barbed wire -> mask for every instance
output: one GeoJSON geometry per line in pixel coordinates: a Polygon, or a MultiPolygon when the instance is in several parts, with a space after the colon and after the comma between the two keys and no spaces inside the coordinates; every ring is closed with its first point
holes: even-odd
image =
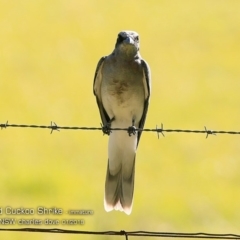
{"type": "MultiPolygon", "coordinates": [[[[209,135],[224,134],[234,134],[232,135],[240,134],[240,131],[230,131],[214,130],[210,130],[205,126],[204,125],[204,130],[199,130],[179,129],[165,129],[163,128],[163,124],[161,124],[161,128],[158,128],[157,124],[155,129],[143,128],[145,129],[137,128],[134,130],[137,132],[144,132],[142,131],[149,132],[156,132],[159,139],[159,132],[163,136],[165,136],[164,133],[165,132],[186,133],[190,133],[205,134],[207,139],[209,135]]],[[[1,123],[0,125],[1,129],[12,127],[19,128],[36,128],[47,129],[51,129],[51,135],[53,131],[60,131],[60,129],[71,130],[99,130],[104,132],[104,126],[98,127],[83,127],[59,126],[54,122],[51,121],[51,125],[37,125],[17,124],[9,124],[8,121],[5,123],[1,123]]],[[[114,131],[129,131],[129,128],[109,128],[108,130],[109,132],[114,131]]]]}
{"type": "MultiPolygon", "coordinates": [[[[125,236],[125,239],[128,240],[128,236],[135,236],[156,237],[179,238],[193,238],[216,239],[240,239],[240,235],[236,234],[213,234],[198,232],[200,233],[185,233],[163,232],[136,231],[131,231],[127,232],[123,230],[119,231],[104,231],[100,232],[92,231],[88,231],[68,230],[55,228],[51,229],[35,228],[0,228],[0,231],[30,232],[48,233],[71,234],[78,234],[101,235],[120,235],[125,236]]],[[[63,126],[59,126],[54,122],[51,121],[51,125],[38,125],[16,124],[9,124],[8,121],[5,123],[0,125],[1,129],[5,129],[9,127],[22,128],[32,128],[51,129],[51,135],[53,131],[60,131],[60,129],[71,130],[99,130],[104,132],[104,126],[98,127],[79,127],[63,126]]],[[[164,136],[164,132],[189,133],[197,133],[206,134],[206,139],[209,135],[224,134],[240,134],[240,131],[224,131],[208,130],[205,125],[203,130],[199,130],[177,129],[164,129],[162,123],[159,129],[157,125],[155,129],[150,129],[144,128],[146,129],[135,128],[136,131],[156,132],[159,139],[159,132],[164,136]]],[[[109,128],[109,131],[129,131],[129,128],[109,128]]]]}
{"type": "Polygon", "coordinates": [[[94,231],[86,231],[70,230],[54,228],[53,229],[33,228],[0,228],[0,231],[6,231],[25,232],[29,232],[50,233],[69,234],[102,235],[114,235],[125,236],[125,239],[128,240],[129,235],[130,236],[149,237],[158,237],[179,238],[194,238],[215,239],[240,239],[240,235],[236,234],[219,234],[201,233],[203,232],[195,233],[189,233],[167,232],[160,232],[138,231],[131,231],[127,232],[123,230],[119,231],[104,231],[100,232],[94,231]]]}

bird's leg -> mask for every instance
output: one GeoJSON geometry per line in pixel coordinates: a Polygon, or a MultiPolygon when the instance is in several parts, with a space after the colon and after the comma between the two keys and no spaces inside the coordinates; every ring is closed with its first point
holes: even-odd
{"type": "Polygon", "coordinates": [[[111,119],[109,119],[111,120],[104,125],[102,125],[102,130],[104,135],[105,134],[110,135],[111,131],[112,133],[111,128],[111,124],[114,119],[114,117],[111,119]]]}
{"type": "Polygon", "coordinates": [[[128,132],[129,136],[137,134],[136,133],[136,127],[134,125],[135,121],[133,118],[132,123],[132,127],[131,125],[128,129],[128,132]]]}

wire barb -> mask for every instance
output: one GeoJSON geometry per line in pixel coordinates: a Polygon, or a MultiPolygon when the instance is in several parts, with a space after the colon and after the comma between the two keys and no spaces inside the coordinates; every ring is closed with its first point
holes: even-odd
{"type": "Polygon", "coordinates": [[[122,230],[120,232],[121,235],[125,235],[126,240],[128,240],[128,235],[126,231],[122,230]]]}
{"type": "Polygon", "coordinates": [[[56,123],[51,121],[51,128],[50,126],[51,130],[51,134],[50,132],[51,135],[54,130],[60,131],[60,130],[56,123]],[[54,125],[53,126],[53,124],[54,124],[54,125]]]}
{"type": "Polygon", "coordinates": [[[161,128],[160,130],[156,124],[156,130],[158,138],[159,140],[159,134],[160,132],[163,136],[164,138],[165,136],[163,132],[164,131],[163,126],[163,125],[161,122],[161,128]]]}
{"type": "Polygon", "coordinates": [[[3,128],[7,128],[8,124],[8,122],[7,120],[5,124],[0,124],[1,128],[1,131],[3,128]]]}
{"type": "Polygon", "coordinates": [[[216,136],[216,133],[215,132],[211,130],[207,130],[206,126],[204,126],[206,134],[206,138],[208,138],[208,135],[211,134],[216,136]]]}

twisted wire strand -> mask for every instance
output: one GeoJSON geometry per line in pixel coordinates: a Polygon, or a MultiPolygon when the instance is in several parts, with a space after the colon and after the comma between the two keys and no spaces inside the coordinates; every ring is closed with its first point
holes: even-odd
{"type": "MultiPolygon", "coordinates": [[[[206,134],[206,139],[211,133],[211,135],[222,134],[230,134],[235,135],[240,134],[240,131],[233,131],[213,130],[208,130],[205,125],[203,130],[179,129],[165,129],[163,128],[163,124],[161,124],[161,128],[157,128],[159,127],[157,125],[156,128],[151,129],[147,128],[142,129],[140,128],[136,128],[136,131],[152,132],[156,132],[159,139],[159,133],[161,133],[163,137],[164,135],[165,137],[164,132],[187,133],[206,134]]],[[[51,134],[54,130],[59,131],[61,130],[59,129],[72,130],[98,130],[103,131],[103,127],[93,127],[73,126],[58,126],[55,122],[51,122],[51,125],[41,125],[13,124],[9,124],[8,121],[5,123],[0,124],[1,129],[12,127],[15,128],[36,128],[47,129],[51,129],[51,134]]],[[[129,131],[129,129],[127,128],[109,128],[110,132],[113,131],[129,131]]]]}
{"type": "Polygon", "coordinates": [[[128,232],[123,230],[119,231],[87,231],[69,230],[54,228],[50,229],[38,228],[0,228],[0,231],[6,231],[23,232],[48,233],[69,234],[75,234],[96,235],[116,235],[121,236],[119,235],[125,236],[125,239],[128,240],[129,235],[130,236],[147,237],[158,237],[179,238],[194,238],[215,239],[240,239],[240,235],[236,234],[221,234],[205,233],[201,232],[197,233],[190,233],[168,232],[160,232],[138,231],[130,231],[128,232]]]}

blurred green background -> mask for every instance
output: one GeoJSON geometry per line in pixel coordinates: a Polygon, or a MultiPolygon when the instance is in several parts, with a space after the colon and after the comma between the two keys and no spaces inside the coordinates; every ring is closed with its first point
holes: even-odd
{"type": "MultiPolygon", "coordinates": [[[[112,53],[118,32],[122,30],[136,30],[140,35],[141,55],[150,65],[152,72],[152,93],[149,111],[145,127],[152,128],[163,123],[165,128],[199,129],[226,130],[240,131],[240,13],[240,0],[157,0],[143,1],[125,0],[119,1],[35,0],[10,1],[0,0],[0,123],[5,123],[50,125],[53,120],[60,126],[100,126],[100,117],[92,90],[93,78],[96,65],[100,57],[112,53]]],[[[50,134],[50,129],[8,128],[0,131],[0,206],[35,208],[39,206],[63,208],[65,212],[70,209],[92,209],[95,215],[83,217],[86,225],[78,226],[49,226],[61,228],[94,231],[117,230],[136,231],[134,230],[189,232],[239,233],[240,211],[240,135],[225,135],[209,136],[207,140],[204,134],[168,133],[158,141],[156,133],[143,133],[137,154],[134,202],[132,214],[128,216],[120,212],[105,213],[103,206],[104,187],[107,162],[107,146],[108,138],[99,131],[83,131],[63,130],[50,134]]],[[[0,232],[1,239],[25,239],[30,236],[36,239],[115,239],[115,236],[104,236],[0,232]]],[[[45,216],[54,219],[68,219],[72,217],[64,213],[63,217],[45,216]]],[[[21,216],[15,218],[41,218],[37,215],[21,216]]],[[[10,226],[1,225],[0,228],[9,227],[23,227],[18,225],[10,226]]],[[[0,218],[9,217],[1,214],[0,218]]]]}

